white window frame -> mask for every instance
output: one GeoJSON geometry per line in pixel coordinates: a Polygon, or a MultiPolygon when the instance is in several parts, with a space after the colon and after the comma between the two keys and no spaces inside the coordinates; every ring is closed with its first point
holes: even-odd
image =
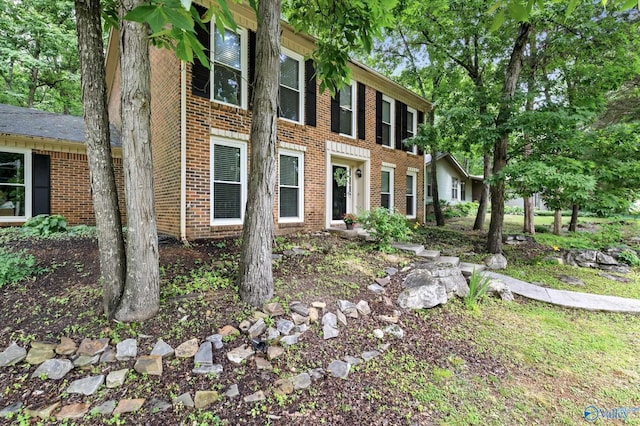
{"type": "Polygon", "coordinates": [[[278,156],[278,219],[279,223],[299,223],[304,221],[304,201],[305,197],[304,190],[304,152],[284,149],[279,149],[278,156]],[[295,217],[280,217],[280,204],[281,200],[280,195],[280,189],[282,186],[280,183],[280,158],[282,155],[294,157],[298,157],[298,181],[299,183],[297,187],[299,189],[298,204],[298,210],[299,216],[295,217]]]}
{"type": "Polygon", "coordinates": [[[210,222],[211,226],[242,225],[244,218],[246,208],[248,183],[247,168],[248,161],[247,156],[247,143],[242,141],[233,140],[219,137],[211,137],[210,148],[210,222]],[[214,183],[216,182],[214,179],[214,145],[221,145],[240,149],[240,181],[241,189],[240,212],[240,218],[236,218],[214,219],[214,183]]]}
{"type": "MultiPolygon", "coordinates": [[[[418,117],[417,110],[414,108],[407,106],[407,115],[409,114],[413,114],[413,128],[407,130],[412,132],[412,135],[408,136],[408,138],[407,139],[417,135],[417,121],[418,117]]],[[[412,150],[407,152],[409,152],[417,155],[417,146],[413,144],[412,150]]]]}
{"type": "Polygon", "coordinates": [[[382,98],[382,102],[388,102],[390,105],[390,123],[386,123],[382,120],[382,125],[389,124],[390,128],[389,134],[390,136],[389,145],[385,145],[383,140],[382,146],[386,148],[393,149],[395,148],[395,103],[394,99],[390,97],[383,94],[382,98]]]}
{"type": "MultiPolygon", "coordinates": [[[[351,82],[343,87],[343,89],[350,85],[352,97],[351,95],[351,125],[352,135],[348,134],[340,133],[340,135],[346,137],[354,139],[356,138],[357,128],[356,130],[357,122],[356,118],[357,110],[357,104],[356,106],[357,98],[357,89],[355,80],[351,82]]],[[[339,101],[339,111],[341,112],[343,109],[341,101],[339,101]]],[[[341,119],[341,113],[340,115],[340,121],[341,119]]]]}
{"type": "MultiPolygon", "coordinates": [[[[413,207],[412,205],[413,214],[411,215],[407,214],[406,217],[410,219],[415,219],[417,216],[417,173],[412,171],[406,172],[406,176],[412,176],[413,186],[412,191],[413,189],[413,194],[406,194],[405,199],[406,201],[406,196],[411,195],[413,195],[413,207]]],[[[406,188],[406,183],[405,186],[406,188]]]]}
{"type": "Polygon", "coordinates": [[[210,26],[210,61],[211,65],[210,76],[210,98],[211,102],[238,108],[247,109],[248,107],[248,34],[246,29],[239,27],[238,26],[236,31],[229,28],[224,29],[234,32],[240,36],[240,47],[241,83],[241,97],[239,105],[234,104],[215,99],[214,86],[215,52],[215,36],[218,31],[215,25],[215,19],[212,19],[210,26]]]}
{"type": "Polygon", "coordinates": [[[24,184],[17,184],[13,185],[9,184],[3,184],[3,186],[25,186],[25,192],[24,207],[25,215],[23,216],[0,216],[0,222],[8,223],[9,222],[23,222],[32,216],[32,149],[27,149],[8,147],[0,147],[0,151],[5,152],[23,154],[24,156],[24,184]]]}
{"type": "MultiPolygon", "coordinates": [[[[381,180],[382,178],[382,172],[389,172],[389,211],[392,212],[395,210],[394,197],[394,174],[395,170],[391,167],[384,167],[384,165],[381,169],[381,180]]],[[[382,194],[382,180],[381,182],[381,196],[382,194]]]]}
{"type": "MultiPolygon", "coordinates": [[[[281,54],[285,55],[290,58],[298,62],[299,66],[298,65],[299,95],[299,100],[298,104],[299,108],[298,114],[299,120],[293,120],[280,116],[279,117],[280,119],[294,123],[300,124],[304,123],[304,112],[305,110],[304,105],[305,85],[304,70],[305,72],[304,63],[304,58],[303,56],[281,46],[281,54]]],[[[289,90],[296,90],[296,89],[286,86],[289,90]]],[[[283,85],[280,82],[279,87],[283,85]]],[[[280,98],[280,90],[278,95],[280,98]]]]}
{"type": "Polygon", "coordinates": [[[451,199],[455,200],[459,200],[459,179],[455,177],[452,177],[451,192],[451,199]]]}
{"type": "Polygon", "coordinates": [[[466,201],[466,182],[462,180],[461,180],[459,184],[460,201],[466,201]]]}
{"type": "Polygon", "coordinates": [[[426,196],[429,197],[433,197],[433,186],[431,180],[431,171],[429,167],[425,169],[425,176],[426,196]]]}

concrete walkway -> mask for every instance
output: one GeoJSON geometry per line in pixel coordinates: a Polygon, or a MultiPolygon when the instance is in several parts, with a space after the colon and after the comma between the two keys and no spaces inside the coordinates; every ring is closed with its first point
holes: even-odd
{"type": "Polygon", "coordinates": [[[640,300],[636,299],[631,299],[613,296],[601,295],[562,290],[551,289],[532,284],[504,275],[495,272],[487,271],[483,271],[482,275],[501,280],[509,286],[512,292],[527,298],[566,307],[583,309],[595,311],[602,311],[624,313],[640,313],[640,300]]]}

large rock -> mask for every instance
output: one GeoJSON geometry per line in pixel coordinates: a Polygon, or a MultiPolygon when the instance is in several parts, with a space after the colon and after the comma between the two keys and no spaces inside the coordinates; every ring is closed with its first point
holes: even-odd
{"type": "Polygon", "coordinates": [[[401,292],[397,301],[399,306],[406,309],[419,309],[430,308],[447,302],[447,294],[444,286],[437,282],[436,282],[425,285],[408,288],[401,292]]]}
{"type": "Polygon", "coordinates": [[[464,297],[468,294],[469,289],[466,281],[459,267],[448,265],[442,265],[426,263],[421,265],[420,268],[413,271],[405,278],[404,286],[408,288],[413,288],[428,285],[438,285],[443,287],[448,298],[455,296],[464,297]]]}
{"type": "Polygon", "coordinates": [[[58,380],[62,379],[68,372],[72,370],[74,366],[73,366],[72,362],[67,359],[48,359],[43,362],[34,372],[31,377],[39,377],[43,379],[58,380]]]}
{"type": "Polygon", "coordinates": [[[77,380],[71,383],[69,387],[67,388],[66,393],[76,393],[86,395],[86,396],[94,394],[103,383],[104,383],[105,377],[104,375],[100,375],[96,376],[90,376],[86,378],[77,380]]]}
{"type": "Polygon", "coordinates": [[[488,269],[495,270],[502,269],[506,269],[507,265],[507,259],[501,254],[492,254],[484,259],[484,263],[485,263],[488,269]]]}
{"type": "Polygon", "coordinates": [[[514,297],[508,285],[502,281],[497,279],[491,279],[487,284],[487,294],[499,296],[502,300],[513,301],[514,297]]]}

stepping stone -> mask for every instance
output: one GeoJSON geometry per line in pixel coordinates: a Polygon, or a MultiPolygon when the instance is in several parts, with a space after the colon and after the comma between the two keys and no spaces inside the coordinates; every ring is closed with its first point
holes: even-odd
{"type": "Polygon", "coordinates": [[[166,411],[173,406],[168,402],[158,398],[154,398],[149,401],[150,411],[153,414],[166,411]]]}
{"type": "Polygon", "coordinates": [[[217,376],[223,372],[223,366],[220,364],[215,364],[205,363],[199,365],[191,370],[195,374],[206,374],[213,375],[217,376]]]}
{"type": "Polygon", "coordinates": [[[108,346],[105,350],[100,356],[99,361],[101,363],[112,363],[117,361],[116,356],[116,352],[112,347],[108,346]]]}
{"type": "Polygon", "coordinates": [[[197,353],[195,354],[194,361],[195,365],[202,364],[213,364],[213,359],[212,344],[208,341],[204,341],[200,346],[197,353]]]}
{"type": "Polygon", "coordinates": [[[291,394],[294,390],[294,386],[292,380],[288,378],[282,378],[284,379],[279,379],[274,382],[274,388],[273,390],[274,394],[287,395],[291,394]]]}
{"type": "Polygon", "coordinates": [[[174,349],[167,343],[163,339],[159,339],[155,344],[150,354],[150,355],[159,356],[163,358],[167,358],[174,355],[174,349]]]}
{"type": "Polygon", "coordinates": [[[272,303],[264,304],[263,309],[264,311],[271,316],[280,316],[285,315],[284,309],[283,308],[280,303],[276,302],[272,303]]]}
{"type": "Polygon", "coordinates": [[[365,316],[370,314],[371,310],[369,305],[367,301],[363,300],[360,300],[356,306],[357,311],[360,315],[365,316]]]}
{"type": "Polygon", "coordinates": [[[88,338],[84,338],[77,351],[78,354],[81,355],[93,356],[101,353],[105,351],[109,343],[109,339],[107,338],[93,340],[88,338]]]}
{"type": "Polygon", "coordinates": [[[38,365],[49,359],[55,358],[55,353],[53,349],[49,348],[44,348],[32,347],[29,351],[26,357],[26,362],[32,365],[38,365]]]}
{"type": "Polygon", "coordinates": [[[335,328],[337,328],[337,315],[331,312],[328,312],[323,315],[322,322],[323,326],[329,326],[335,328]]]}
{"type": "Polygon", "coordinates": [[[119,401],[114,411],[113,410],[113,415],[120,414],[128,413],[138,411],[143,405],[146,399],[142,398],[137,399],[123,399],[119,401]]]}
{"type": "Polygon", "coordinates": [[[284,335],[286,335],[290,333],[293,329],[295,325],[293,322],[285,319],[279,319],[276,324],[276,327],[278,331],[284,335]]]}
{"type": "Polygon", "coordinates": [[[113,371],[108,374],[106,378],[106,388],[115,388],[119,387],[123,385],[126,379],[127,374],[129,373],[129,369],[120,369],[122,370],[113,371]]]}
{"type": "Polygon", "coordinates": [[[369,361],[374,358],[380,355],[381,353],[375,350],[371,350],[373,351],[368,351],[364,352],[361,354],[362,358],[365,362],[369,361]]]}
{"type": "Polygon", "coordinates": [[[465,277],[468,277],[472,275],[474,271],[478,273],[482,272],[486,270],[486,265],[470,263],[468,262],[461,262],[458,267],[462,273],[465,277]]]}
{"type": "Polygon", "coordinates": [[[61,343],[56,346],[55,351],[58,355],[71,355],[75,353],[77,349],[76,343],[71,339],[67,337],[61,337],[61,343]]]}
{"type": "Polygon", "coordinates": [[[267,359],[270,360],[276,359],[285,353],[285,349],[283,347],[277,346],[269,346],[267,349],[267,359]]]}
{"type": "Polygon", "coordinates": [[[386,267],[384,271],[387,275],[392,276],[393,276],[398,273],[398,269],[393,267],[386,267]]]}
{"type": "Polygon", "coordinates": [[[393,324],[388,326],[383,330],[387,333],[392,335],[398,339],[403,339],[404,335],[404,333],[403,329],[396,324],[393,324]]]}
{"type": "Polygon", "coordinates": [[[324,325],[323,328],[323,336],[324,340],[326,340],[337,337],[339,333],[338,329],[329,325],[324,325]]]}
{"type": "Polygon", "coordinates": [[[89,376],[89,377],[73,381],[70,385],[66,390],[67,393],[76,393],[86,395],[86,396],[94,394],[103,383],[104,383],[105,377],[104,375],[99,375],[97,376],[89,376]]]}
{"type": "Polygon", "coordinates": [[[405,251],[410,251],[416,254],[420,253],[420,252],[424,251],[424,246],[422,245],[413,244],[405,243],[395,243],[391,244],[391,246],[397,249],[405,251]]]}
{"type": "Polygon", "coordinates": [[[291,302],[289,305],[290,310],[294,313],[296,313],[302,316],[308,317],[309,315],[308,307],[299,302],[291,302]]]}
{"type": "Polygon", "coordinates": [[[221,334],[215,334],[206,338],[206,340],[212,343],[213,347],[213,349],[217,350],[221,350],[224,346],[223,337],[221,334]]]}
{"type": "Polygon", "coordinates": [[[416,253],[417,256],[433,261],[439,261],[440,258],[441,260],[440,253],[440,252],[436,250],[426,250],[424,249],[416,253]]]}
{"type": "Polygon", "coordinates": [[[0,418],[6,418],[14,415],[18,413],[21,409],[23,405],[23,403],[21,402],[17,402],[12,404],[1,409],[0,410],[0,418]]]}
{"type": "Polygon", "coordinates": [[[266,397],[263,391],[259,389],[259,391],[245,397],[244,400],[246,402],[256,402],[263,401],[267,398],[266,397]]]}
{"type": "Polygon", "coordinates": [[[347,320],[345,315],[342,311],[338,310],[336,313],[337,319],[343,326],[347,326],[347,320]]]}
{"type": "Polygon", "coordinates": [[[116,345],[116,359],[119,361],[126,361],[135,358],[137,355],[137,343],[136,339],[126,339],[116,345]]]}
{"type": "Polygon", "coordinates": [[[97,354],[98,355],[91,356],[85,355],[81,355],[77,357],[73,360],[73,365],[80,368],[92,365],[98,364],[99,361],[101,357],[101,355],[97,354]]]}
{"type": "Polygon", "coordinates": [[[376,283],[370,285],[366,288],[374,293],[379,294],[383,293],[385,292],[385,288],[376,283]]]}
{"type": "Polygon", "coordinates": [[[235,335],[240,333],[240,331],[234,327],[230,325],[226,325],[224,326],[218,330],[218,334],[219,334],[224,337],[231,335],[235,335]]]}
{"type": "Polygon", "coordinates": [[[384,337],[384,332],[380,329],[374,329],[372,333],[373,333],[374,337],[375,337],[379,339],[383,339],[384,337]]]}
{"type": "Polygon", "coordinates": [[[195,404],[190,394],[190,393],[187,392],[177,397],[173,400],[173,405],[181,405],[187,407],[193,407],[196,405],[195,404]]]}
{"type": "Polygon", "coordinates": [[[339,378],[346,379],[349,373],[351,367],[349,363],[339,360],[333,360],[329,365],[327,369],[333,377],[339,378]]]}
{"type": "Polygon", "coordinates": [[[43,362],[34,372],[30,377],[34,378],[38,377],[50,380],[57,380],[61,379],[70,371],[74,368],[73,363],[67,359],[50,359],[43,362]]]}
{"type": "Polygon", "coordinates": [[[460,263],[460,261],[458,257],[450,256],[441,256],[436,262],[440,265],[450,265],[454,267],[458,267],[460,263]]]}
{"type": "Polygon", "coordinates": [[[225,393],[225,397],[226,396],[229,398],[234,398],[238,396],[239,396],[238,384],[231,384],[227,389],[225,393]]]}
{"type": "Polygon", "coordinates": [[[83,417],[89,410],[89,403],[77,403],[64,406],[57,412],[55,416],[57,420],[74,419],[78,419],[83,417]]]}
{"type": "Polygon", "coordinates": [[[363,362],[361,358],[350,356],[348,355],[343,358],[343,359],[352,366],[355,366],[360,364],[363,362]]]}
{"type": "Polygon", "coordinates": [[[109,400],[95,407],[91,410],[91,414],[110,415],[112,414],[115,409],[116,405],[117,404],[115,400],[109,400]]]}
{"type": "Polygon", "coordinates": [[[260,318],[262,319],[258,319],[248,330],[248,333],[250,338],[255,338],[259,336],[264,332],[266,331],[267,327],[264,321],[264,319],[260,318]]]}
{"type": "Polygon", "coordinates": [[[156,376],[161,376],[163,371],[162,357],[153,355],[147,356],[142,356],[137,359],[134,365],[135,371],[141,374],[146,374],[156,376]]]}
{"type": "Polygon", "coordinates": [[[295,390],[305,389],[309,387],[311,384],[311,378],[309,374],[307,373],[302,373],[300,374],[295,376],[291,378],[292,383],[295,390]]]}
{"type": "Polygon", "coordinates": [[[243,346],[238,347],[227,353],[227,358],[232,362],[236,364],[240,364],[246,359],[255,354],[254,350],[246,345],[241,345],[243,346]]]}
{"type": "Polygon", "coordinates": [[[388,277],[380,278],[376,278],[375,281],[377,284],[383,287],[387,286],[391,281],[389,277],[387,276],[388,277]]]}
{"type": "Polygon", "coordinates": [[[298,336],[296,335],[288,335],[290,336],[285,336],[280,340],[280,344],[283,346],[290,346],[294,345],[298,343],[298,336]]]}
{"type": "Polygon", "coordinates": [[[199,344],[198,339],[194,338],[183,343],[176,348],[174,353],[177,358],[187,358],[194,357],[197,352],[199,348],[199,344]]]}
{"type": "Polygon", "coordinates": [[[51,418],[53,413],[61,404],[60,402],[56,402],[52,404],[47,403],[33,407],[29,407],[24,410],[25,414],[31,417],[38,418],[45,420],[51,418]]]}
{"type": "Polygon", "coordinates": [[[195,391],[195,397],[194,401],[196,409],[201,409],[205,408],[218,401],[218,393],[215,391],[195,391]]]}

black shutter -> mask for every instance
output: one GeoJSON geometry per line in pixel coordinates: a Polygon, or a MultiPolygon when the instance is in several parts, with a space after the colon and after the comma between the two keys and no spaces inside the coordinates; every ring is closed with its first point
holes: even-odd
{"type": "Polygon", "coordinates": [[[402,114],[403,109],[402,107],[404,104],[396,99],[395,104],[395,145],[396,149],[403,150],[404,146],[402,142],[403,138],[403,133],[404,121],[407,116],[402,114]]]}
{"type": "Polygon", "coordinates": [[[255,82],[255,68],[256,46],[256,32],[249,30],[248,33],[248,78],[249,82],[248,87],[248,97],[249,109],[251,109],[253,105],[253,90],[255,82]]]}
{"type": "Polygon", "coordinates": [[[376,91],[376,143],[381,145],[383,143],[382,136],[382,103],[383,97],[382,92],[376,91]]]}
{"type": "Polygon", "coordinates": [[[305,63],[305,123],[310,126],[316,126],[316,78],[315,71],[312,59],[308,59],[305,63]]]}
{"type": "MultiPolygon", "coordinates": [[[[210,99],[210,82],[211,74],[210,69],[201,64],[198,58],[194,58],[194,61],[192,65],[192,94],[198,96],[210,99]]],[[[204,47],[204,52],[210,62],[210,56],[209,56],[211,40],[210,35],[208,30],[204,29],[197,25],[195,25],[195,30],[197,39],[204,47]]],[[[195,5],[196,9],[201,15],[205,13],[206,10],[200,6],[195,5]]],[[[209,29],[212,26],[207,25],[209,29]]]]}
{"type": "Polygon", "coordinates": [[[331,98],[331,131],[335,133],[340,133],[340,92],[338,91],[335,96],[331,98]]]}
{"type": "Polygon", "coordinates": [[[41,214],[50,214],[50,155],[32,154],[32,215],[35,216],[41,214]]]}
{"type": "MultiPolygon", "coordinates": [[[[422,111],[418,111],[418,123],[417,121],[418,127],[418,129],[420,125],[423,124],[424,120],[424,112],[422,111]]],[[[419,156],[424,154],[424,152],[419,146],[417,151],[419,156]]]]}
{"type": "MultiPolygon", "coordinates": [[[[403,103],[401,104],[402,114],[402,128],[401,126],[402,132],[402,139],[403,141],[408,138],[409,134],[408,132],[407,119],[407,105],[403,103]]],[[[413,147],[410,147],[403,143],[402,146],[405,151],[411,151],[413,147]]]]}
{"type": "Polygon", "coordinates": [[[357,85],[357,129],[358,139],[365,140],[366,116],[366,92],[365,85],[358,82],[357,85]]]}

